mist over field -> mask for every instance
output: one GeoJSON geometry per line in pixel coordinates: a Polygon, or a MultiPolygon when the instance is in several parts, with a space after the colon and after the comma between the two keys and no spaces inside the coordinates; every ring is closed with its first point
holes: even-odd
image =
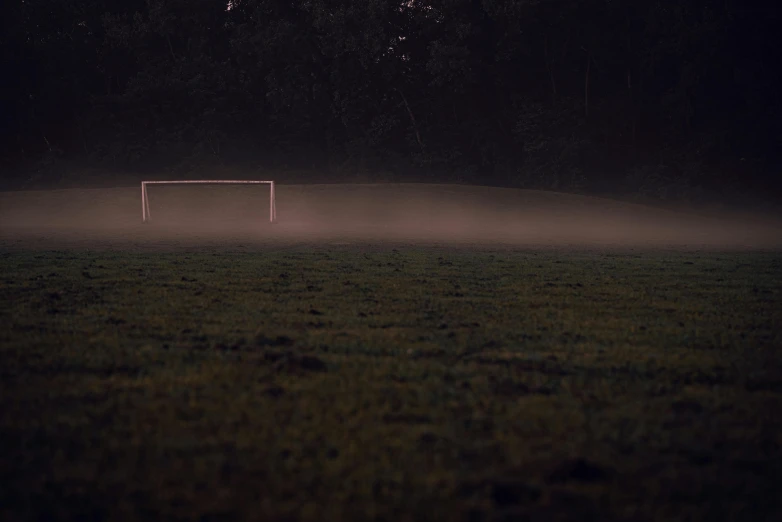
{"type": "Polygon", "coordinates": [[[551,192],[453,185],[411,184],[277,185],[276,198],[278,224],[269,224],[269,186],[232,185],[228,186],[149,186],[151,222],[141,225],[141,193],[137,188],[36,191],[0,193],[0,232],[5,242],[39,236],[56,243],[69,241],[114,243],[176,240],[228,242],[238,239],[257,244],[273,241],[327,241],[344,240],[513,245],[718,248],[774,248],[782,245],[782,219],[772,214],[689,208],[681,212],[606,199],[551,192]]]}

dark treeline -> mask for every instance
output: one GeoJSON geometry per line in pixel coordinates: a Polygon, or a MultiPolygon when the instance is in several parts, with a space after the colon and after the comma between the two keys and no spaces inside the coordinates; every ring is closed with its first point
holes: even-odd
{"type": "Polygon", "coordinates": [[[60,181],[67,166],[130,172],[164,171],[183,176],[218,165],[311,171],[313,181],[345,179],[358,172],[388,179],[465,182],[600,193],[633,192],[661,198],[695,198],[707,194],[773,193],[778,190],[782,133],[780,8],[749,7],[753,2],[693,0],[406,0],[6,0],[0,4],[2,142],[0,148],[5,173],[24,173],[21,180],[60,181]]]}

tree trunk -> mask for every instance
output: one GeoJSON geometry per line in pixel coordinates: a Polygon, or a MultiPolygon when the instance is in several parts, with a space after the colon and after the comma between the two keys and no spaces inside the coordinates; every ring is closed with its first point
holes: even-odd
{"type": "Polygon", "coordinates": [[[424,152],[424,144],[422,140],[416,120],[406,98],[400,89],[395,89],[400,95],[405,106],[412,124],[415,134],[417,142],[420,148],[422,153],[424,152]]]}
{"type": "Polygon", "coordinates": [[[632,64],[634,60],[632,33],[632,22],[629,9],[625,12],[626,24],[626,29],[627,77],[627,81],[629,108],[629,112],[631,132],[631,151],[634,159],[636,148],[637,108],[636,110],[636,97],[633,88],[632,64]]]}
{"type": "Polygon", "coordinates": [[[629,101],[631,131],[631,145],[634,151],[635,150],[636,142],[636,137],[637,119],[635,101],[632,82],[632,72],[628,67],[627,76],[627,81],[629,101]]]}
{"type": "Polygon", "coordinates": [[[170,35],[166,34],[166,38],[170,53],[173,60],[176,61],[176,55],[173,48],[170,38],[170,35]]]}
{"type": "Polygon", "coordinates": [[[89,151],[86,136],[84,129],[83,124],[79,123],[80,136],[81,134],[83,148],[85,155],[89,155],[89,151]]]}
{"type": "Polygon", "coordinates": [[[549,79],[551,84],[552,100],[552,104],[556,105],[557,99],[557,88],[556,81],[554,73],[554,53],[549,51],[549,39],[546,35],[544,42],[544,52],[546,67],[549,74],[549,79]]]}
{"type": "Polygon", "coordinates": [[[585,118],[588,119],[589,117],[589,84],[590,78],[591,58],[591,54],[587,51],[587,60],[585,76],[584,98],[584,102],[585,118]]]}
{"type": "Polygon", "coordinates": [[[44,135],[43,130],[41,133],[43,140],[46,144],[48,151],[51,152],[53,150],[51,145],[45,134],[44,135]]]}

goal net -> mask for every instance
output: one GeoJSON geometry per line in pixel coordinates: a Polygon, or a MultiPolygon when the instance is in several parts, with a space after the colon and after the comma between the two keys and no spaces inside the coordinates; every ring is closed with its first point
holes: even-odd
{"type": "Polygon", "coordinates": [[[148,185],[193,185],[197,184],[210,185],[270,185],[269,206],[269,221],[275,224],[277,220],[276,209],[275,182],[271,181],[239,180],[181,180],[179,181],[141,181],[142,210],[142,223],[147,223],[151,221],[150,202],[148,190],[148,185]]]}

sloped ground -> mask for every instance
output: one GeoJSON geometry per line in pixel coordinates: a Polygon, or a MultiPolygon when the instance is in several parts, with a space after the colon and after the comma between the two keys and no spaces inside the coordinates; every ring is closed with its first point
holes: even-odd
{"type": "Polygon", "coordinates": [[[278,185],[277,198],[279,225],[268,227],[268,187],[249,186],[150,186],[152,224],[142,227],[140,190],[130,188],[1,193],[0,198],[0,233],[5,240],[42,237],[52,240],[93,241],[112,244],[174,240],[218,241],[242,237],[251,242],[331,240],[341,238],[448,243],[504,244],[508,245],[661,246],[727,248],[771,248],[782,245],[782,219],[758,216],[684,214],[610,200],[547,192],[459,186],[414,184],[392,184],[384,185],[278,185]]]}

